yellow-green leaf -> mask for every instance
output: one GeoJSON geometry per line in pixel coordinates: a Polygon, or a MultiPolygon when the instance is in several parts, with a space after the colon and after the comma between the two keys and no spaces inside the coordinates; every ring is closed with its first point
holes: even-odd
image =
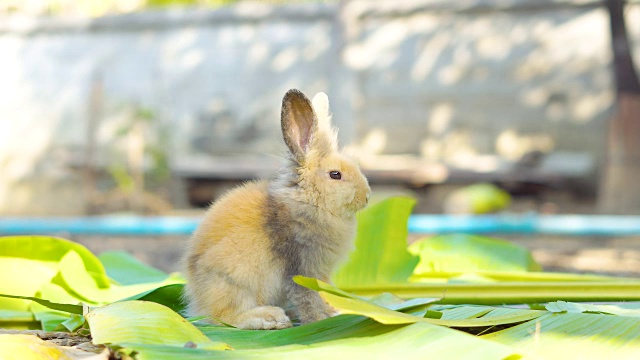
{"type": "Polygon", "coordinates": [[[486,360],[503,359],[520,359],[520,350],[494,342],[487,341],[459,331],[426,323],[417,323],[399,327],[388,332],[372,336],[364,335],[307,344],[296,344],[272,347],[266,345],[261,348],[226,351],[210,351],[197,349],[182,349],[168,346],[146,345],[131,346],[124,351],[135,351],[137,360],[151,359],[155,360],[176,359],[188,360],[193,359],[272,359],[276,360],[301,359],[309,360],[344,359],[448,359],[452,360],[463,359],[486,360]]]}
{"type": "Polygon", "coordinates": [[[123,251],[106,251],[97,256],[103,264],[109,277],[114,280],[123,285],[128,285],[144,283],[156,283],[167,279],[169,274],[143,263],[134,257],[130,253],[123,251]]]}
{"type": "MultiPolygon", "coordinates": [[[[0,293],[15,296],[35,296],[43,284],[50,282],[57,272],[56,266],[36,261],[21,258],[3,257],[0,257],[0,267],[2,270],[2,281],[0,281],[0,293]]],[[[31,302],[20,299],[2,297],[0,300],[0,308],[4,309],[21,310],[30,310],[31,302]]]]}
{"type": "Polygon", "coordinates": [[[0,237],[0,253],[5,257],[20,258],[37,261],[41,263],[57,263],[70,251],[75,251],[81,258],[84,266],[94,279],[98,287],[103,288],[109,286],[110,282],[106,274],[103,266],[99,259],[85,247],[80,244],[61,238],[46,236],[10,236],[6,237],[0,237]]]}
{"type": "Polygon", "coordinates": [[[385,292],[391,292],[403,298],[428,297],[441,297],[440,302],[451,304],[514,304],[547,302],[559,300],[580,302],[609,301],[635,301],[640,300],[640,282],[636,279],[622,279],[613,281],[565,282],[512,282],[478,283],[412,283],[374,286],[350,287],[345,289],[360,296],[372,296],[385,292]]]}
{"type": "Polygon", "coordinates": [[[548,311],[552,312],[585,313],[596,313],[632,317],[640,317],[640,309],[636,308],[625,308],[617,305],[609,304],[589,304],[560,301],[557,301],[546,304],[545,307],[548,311]]]}
{"type": "Polygon", "coordinates": [[[532,310],[522,310],[515,313],[487,318],[458,319],[454,320],[427,318],[411,315],[385,308],[345,292],[319,280],[300,276],[296,276],[293,280],[297,283],[308,288],[319,291],[321,296],[332,306],[342,313],[367,316],[383,324],[405,324],[421,322],[453,327],[476,327],[515,323],[530,320],[540,316],[545,312],[532,310]]]}
{"type": "Polygon", "coordinates": [[[356,250],[351,254],[349,260],[332,275],[333,282],[339,286],[400,283],[405,282],[412,273],[419,259],[407,252],[408,218],[415,203],[413,199],[405,197],[393,197],[370,206],[357,215],[358,220],[357,235],[355,241],[356,250]]]}
{"type": "Polygon", "coordinates": [[[90,360],[106,360],[110,357],[108,351],[96,354],[69,347],[62,347],[42,340],[35,335],[17,334],[0,334],[0,359],[7,360],[50,360],[54,359],[61,360],[75,360],[79,359],[90,360]]]}
{"type": "Polygon", "coordinates": [[[124,301],[107,305],[93,310],[86,315],[91,331],[94,344],[111,344],[123,346],[132,346],[132,344],[146,344],[167,345],[181,347],[190,342],[196,345],[201,349],[216,349],[223,350],[231,347],[223,343],[215,343],[208,338],[199,330],[185,319],[167,307],[153,302],[141,301],[124,301]]]}
{"type": "Polygon", "coordinates": [[[491,271],[496,272],[503,271],[516,272],[537,271],[541,270],[540,265],[536,263],[527,249],[504,240],[480,236],[464,234],[453,234],[430,237],[417,241],[409,246],[409,252],[420,257],[420,261],[414,270],[414,274],[421,274],[435,272],[464,272],[491,271]]]}
{"type": "Polygon", "coordinates": [[[637,318],[596,314],[566,313],[547,313],[534,321],[527,322],[504,330],[482,336],[481,338],[498,342],[516,347],[539,358],[552,360],[577,359],[585,360],[590,359],[598,360],[603,359],[640,359],[640,322],[637,318]]]}
{"type": "Polygon", "coordinates": [[[465,213],[482,214],[499,211],[509,206],[511,199],[510,194],[490,183],[478,183],[461,188],[455,191],[446,198],[445,207],[450,213],[465,213]]]}
{"type": "Polygon", "coordinates": [[[83,264],[79,255],[72,250],[64,256],[60,262],[60,274],[66,286],[71,292],[71,294],[84,301],[96,304],[103,304],[113,302],[155,289],[165,285],[174,284],[182,281],[175,278],[168,278],[163,281],[155,283],[148,283],[128,285],[120,285],[114,284],[107,288],[100,288],[91,276],[85,271],[83,271],[83,264]]]}

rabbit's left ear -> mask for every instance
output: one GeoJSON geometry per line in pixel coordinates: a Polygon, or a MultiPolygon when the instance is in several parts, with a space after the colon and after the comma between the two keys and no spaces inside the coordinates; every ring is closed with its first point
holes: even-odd
{"type": "Polygon", "coordinates": [[[318,122],[311,103],[307,97],[301,92],[295,89],[291,89],[285,95],[282,102],[281,119],[281,124],[284,140],[293,155],[298,162],[303,162],[307,153],[310,149],[313,138],[318,126],[318,122]]]}

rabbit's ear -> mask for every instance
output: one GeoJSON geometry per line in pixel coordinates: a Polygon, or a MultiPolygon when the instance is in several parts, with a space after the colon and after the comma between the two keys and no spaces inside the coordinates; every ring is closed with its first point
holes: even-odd
{"type": "Polygon", "coordinates": [[[295,89],[291,89],[285,95],[282,102],[281,119],[281,123],[284,140],[291,152],[298,161],[302,161],[309,150],[314,134],[317,128],[317,119],[314,113],[311,102],[303,93],[295,89]]]}
{"type": "Polygon", "coordinates": [[[319,92],[312,98],[312,105],[317,118],[318,128],[318,135],[315,140],[319,148],[327,147],[331,149],[331,151],[337,151],[337,129],[332,126],[331,119],[331,115],[329,109],[329,101],[327,96],[324,92],[319,92]]]}
{"type": "Polygon", "coordinates": [[[331,119],[329,111],[329,103],[328,96],[323,92],[319,92],[313,97],[312,101],[312,105],[319,122],[319,127],[323,121],[327,127],[331,127],[331,119]]]}

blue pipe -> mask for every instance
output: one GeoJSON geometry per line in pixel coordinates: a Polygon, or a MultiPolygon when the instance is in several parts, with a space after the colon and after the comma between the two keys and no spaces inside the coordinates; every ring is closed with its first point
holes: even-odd
{"type": "MultiPolygon", "coordinates": [[[[445,215],[414,215],[410,217],[408,225],[410,233],[431,233],[435,234],[454,233],[500,233],[574,235],[585,236],[613,236],[640,235],[640,216],[586,215],[541,215],[529,213],[527,214],[510,214],[467,216],[445,215]]],[[[0,218],[0,235],[31,234],[62,234],[117,235],[190,235],[202,219],[194,217],[144,217],[128,216],[108,216],[65,218],[0,218]]]]}
{"type": "Polygon", "coordinates": [[[106,216],[63,218],[0,218],[0,234],[8,235],[25,234],[61,234],[116,235],[190,235],[200,222],[200,218],[186,217],[147,217],[126,215],[128,216],[106,216]]]}
{"type": "Polygon", "coordinates": [[[501,233],[570,235],[577,236],[613,236],[640,235],[640,216],[590,215],[541,215],[533,213],[525,214],[509,214],[470,216],[442,215],[412,215],[409,221],[409,232],[414,233],[501,233]]]}

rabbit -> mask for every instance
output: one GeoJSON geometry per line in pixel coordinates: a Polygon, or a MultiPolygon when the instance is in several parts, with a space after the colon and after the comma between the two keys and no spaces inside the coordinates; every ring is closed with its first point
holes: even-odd
{"type": "Polygon", "coordinates": [[[331,124],[328,99],[324,93],[317,93],[312,102],[301,92],[292,88],[285,95],[282,102],[281,119],[282,134],[289,151],[287,161],[273,179],[250,182],[233,189],[211,205],[203,220],[190,239],[185,256],[186,274],[185,298],[188,316],[205,316],[215,323],[229,324],[242,329],[281,329],[293,326],[289,315],[296,316],[302,324],[318,321],[334,315],[334,310],[325,303],[317,292],[302,287],[293,282],[292,277],[296,275],[315,277],[327,282],[336,265],[345,260],[353,247],[356,225],[356,213],[367,205],[371,191],[367,180],[354,160],[339,152],[337,145],[337,131],[331,124]],[[294,312],[284,312],[290,306],[294,312]]]}

